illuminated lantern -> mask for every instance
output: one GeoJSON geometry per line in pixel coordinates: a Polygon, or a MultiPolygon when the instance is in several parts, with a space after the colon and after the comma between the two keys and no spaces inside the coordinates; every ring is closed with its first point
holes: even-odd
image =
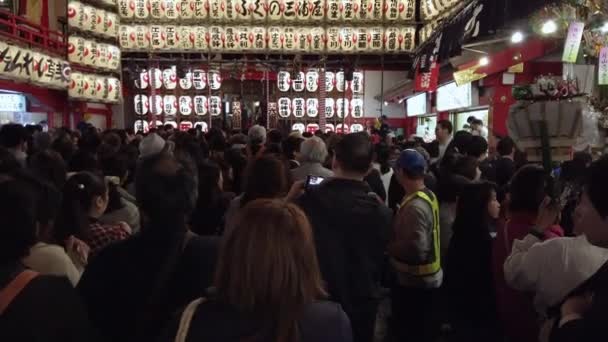
{"type": "Polygon", "coordinates": [[[84,96],[86,99],[90,99],[92,100],[96,99],[97,95],[98,89],[96,85],[97,76],[92,74],[86,74],[84,75],[85,85],[85,91],[84,96]]]}
{"type": "Polygon", "coordinates": [[[292,102],[293,109],[293,113],[296,118],[301,118],[305,116],[305,100],[302,98],[294,98],[292,102]]]}
{"type": "Polygon", "coordinates": [[[399,0],[384,0],[384,4],[385,20],[390,21],[395,21],[399,19],[399,0]]]}
{"type": "Polygon", "coordinates": [[[105,77],[101,77],[97,76],[95,81],[96,93],[95,99],[103,102],[107,102],[108,94],[107,82],[107,78],[105,77]]]}
{"type": "Polygon", "coordinates": [[[149,78],[150,86],[155,89],[160,89],[162,85],[162,72],[160,69],[156,68],[151,68],[149,72],[149,78]]]}
{"type": "Polygon", "coordinates": [[[85,87],[85,82],[83,74],[78,72],[72,72],[70,76],[70,84],[68,88],[68,93],[69,97],[74,98],[80,98],[84,97],[85,87]]]}
{"type": "Polygon", "coordinates": [[[172,116],[177,114],[178,105],[176,96],[174,95],[165,95],[163,99],[163,104],[164,112],[166,115],[170,115],[172,116]]]}
{"type": "Polygon", "coordinates": [[[194,89],[198,90],[202,90],[206,88],[207,78],[206,72],[203,70],[199,69],[195,69],[193,72],[193,81],[194,89]]]}
{"type": "Polygon", "coordinates": [[[343,27],[340,31],[340,47],[342,51],[346,53],[353,52],[355,49],[357,36],[354,29],[351,27],[343,27]]]}
{"type": "Polygon", "coordinates": [[[327,133],[331,132],[335,132],[335,128],[333,124],[326,123],[325,128],[325,132],[327,133]]]}
{"type": "Polygon", "coordinates": [[[325,112],[326,118],[331,118],[333,117],[335,112],[334,99],[330,98],[326,98],[325,101],[325,112]]]}
{"type": "Polygon", "coordinates": [[[119,24],[119,20],[117,15],[111,12],[107,11],[103,11],[102,24],[98,26],[100,26],[99,33],[104,36],[112,38],[116,38],[118,36],[119,24]]]}
{"type": "Polygon", "coordinates": [[[341,134],[348,134],[350,133],[349,126],[345,124],[338,124],[336,127],[336,133],[341,134]]]}
{"type": "Polygon", "coordinates": [[[158,20],[164,20],[166,17],[164,0],[150,0],[150,15],[153,19],[158,20]]]}
{"type": "Polygon", "coordinates": [[[177,85],[177,75],[175,66],[171,67],[164,70],[163,71],[163,84],[165,88],[166,89],[171,90],[176,89],[177,85]]]}
{"type": "Polygon", "coordinates": [[[206,19],[208,15],[208,4],[207,0],[195,0],[193,1],[194,5],[193,16],[196,19],[206,19]]]}
{"type": "Polygon", "coordinates": [[[292,126],[292,131],[297,131],[301,133],[304,133],[306,128],[304,124],[302,123],[294,123],[292,126]]]}
{"type": "Polygon", "coordinates": [[[283,51],[289,52],[293,52],[296,51],[297,44],[296,43],[297,38],[296,33],[297,29],[294,27],[284,27],[283,30],[283,51]]]}
{"type": "Polygon", "coordinates": [[[314,123],[311,123],[306,126],[306,131],[310,133],[316,133],[319,129],[320,128],[318,124],[314,123]]]}
{"type": "Polygon", "coordinates": [[[135,17],[138,19],[147,19],[149,16],[149,7],[150,5],[149,0],[136,0],[135,17]]]}
{"type": "Polygon", "coordinates": [[[282,14],[282,20],[285,21],[291,21],[295,20],[297,16],[296,11],[296,0],[279,0],[281,1],[281,5],[283,9],[282,14]]]}
{"type": "Polygon", "coordinates": [[[180,131],[187,131],[193,128],[193,123],[189,121],[180,121],[179,127],[180,131]]]}
{"type": "Polygon", "coordinates": [[[311,12],[310,17],[311,20],[315,22],[323,21],[325,18],[325,12],[326,0],[308,0],[308,4],[310,12],[311,12]]]}
{"type": "Polygon", "coordinates": [[[341,17],[343,21],[351,21],[355,19],[356,13],[357,13],[359,9],[359,5],[358,1],[354,0],[341,0],[340,10],[341,12],[341,17]]]}
{"type": "Polygon", "coordinates": [[[299,92],[303,91],[305,87],[305,76],[304,72],[299,71],[301,72],[295,72],[294,75],[295,78],[291,81],[292,87],[294,91],[299,92]]]}
{"type": "Polygon", "coordinates": [[[179,101],[179,110],[182,115],[188,115],[192,114],[193,108],[193,104],[192,97],[188,96],[180,96],[179,101]]]}
{"type": "Polygon", "coordinates": [[[291,102],[290,98],[284,97],[278,99],[278,106],[279,107],[278,111],[280,116],[284,118],[288,118],[291,114],[291,102]]]}
{"type": "Polygon", "coordinates": [[[315,70],[311,70],[306,73],[306,90],[309,92],[316,92],[318,88],[319,77],[319,73],[315,70]]]}
{"type": "Polygon", "coordinates": [[[134,17],[135,15],[135,6],[136,8],[135,0],[118,0],[118,8],[119,14],[121,18],[129,19],[134,17]]]}
{"type": "Polygon", "coordinates": [[[388,52],[398,52],[400,49],[400,45],[398,40],[399,30],[397,27],[387,27],[384,34],[385,44],[385,51],[388,52]]]}
{"type": "Polygon", "coordinates": [[[116,46],[112,45],[108,45],[108,68],[111,70],[117,71],[119,69],[121,61],[121,50],[116,46]]]}
{"type": "Polygon", "coordinates": [[[84,14],[84,20],[82,23],[83,26],[79,28],[81,29],[92,33],[95,33],[98,23],[97,21],[98,17],[98,11],[101,12],[101,10],[99,10],[95,7],[86,5],[83,6],[84,14]]]}
{"type": "Polygon", "coordinates": [[[351,100],[351,111],[352,117],[357,118],[362,118],[363,116],[363,100],[359,98],[357,98],[351,100]]]}
{"type": "Polygon", "coordinates": [[[185,72],[184,76],[180,78],[179,82],[181,90],[182,89],[187,90],[192,88],[193,84],[193,74],[191,70],[189,70],[185,72]]]}
{"type": "Polygon", "coordinates": [[[209,0],[209,18],[214,21],[218,21],[223,19],[226,8],[226,0],[209,0]]]}
{"type": "Polygon", "coordinates": [[[194,110],[196,115],[202,116],[207,114],[207,109],[208,105],[206,96],[205,96],[198,95],[194,97],[194,110]]]}
{"type": "Polygon", "coordinates": [[[258,26],[257,27],[253,27],[251,33],[253,36],[253,44],[252,49],[255,51],[262,51],[266,49],[266,30],[264,27],[258,26]]]}
{"type": "Polygon", "coordinates": [[[277,75],[277,86],[280,92],[285,92],[289,91],[290,83],[290,73],[286,71],[279,71],[277,75]]]}
{"type": "Polygon", "coordinates": [[[336,82],[336,88],[338,92],[343,92],[348,89],[348,83],[346,82],[344,72],[341,71],[336,73],[336,79],[335,84],[336,82]]]}
{"type": "Polygon", "coordinates": [[[137,77],[134,82],[135,86],[135,88],[140,89],[147,89],[149,85],[149,75],[148,71],[144,69],[145,70],[141,71],[137,77]]]}
{"type": "Polygon", "coordinates": [[[224,28],[220,26],[213,26],[209,27],[209,33],[210,39],[209,43],[210,45],[209,47],[211,51],[216,51],[218,52],[223,50],[224,48],[223,37],[224,39],[224,28]]]}
{"type": "Polygon", "coordinates": [[[327,7],[326,20],[331,21],[329,22],[335,21],[333,22],[338,21],[341,19],[340,6],[342,1],[340,0],[326,0],[327,7]]]}
{"type": "Polygon", "coordinates": [[[278,51],[282,50],[284,36],[283,27],[272,26],[268,28],[267,32],[268,36],[268,49],[274,51],[278,51]]]}
{"type": "Polygon", "coordinates": [[[109,49],[109,45],[105,44],[98,44],[99,54],[99,56],[98,61],[96,66],[102,69],[108,69],[109,65],[108,66],[109,60],[108,61],[109,49]]]}
{"type": "Polygon", "coordinates": [[[326,30],[326,36],[327,52],[332,53],[338,53],[340,50],[341,44],[340,39],[341,39],[340,35],[340,31],[341,31],[339,27],[328,27],[326,30]]]}
{"type": "Polygon", "coordinates": [[[239,0],[223,0],[225,7],[224,15],[222,19],[226,22],[236,22],[238,18],[238,12],[236,6],[238,4],[239,0]]]}
{"type": "Polygon", "coordinates": [[[127,25],[120,25],[119,30],[119,42],[120,46],[124,49],[133,49],[136,47],[135,40],[135,31],[133,26],[127,25]]]}
{"type": "Polygon", "coordinates": [[[330,92],[333,91],[335,82],[335,74],[332,72],[326,71],[325,74],[325,82],[326,82],[325,86],[326,92],[330,92]]]}
{"type": "Polygon", "coordinates": [[[164,1],[165,9],[165,15],[166,19],[173,20],[175,20],[179,18],[178,4],[179,0],[166,0],[164,1]]]}
{"type": "Polygon", "coordinates": [[[221,86],[222,79],[219,71],[210,71],[209,74],[209,85],[212,91],[213,90],[219,90],[221,86]]]}
{"type": "Polygon", "coordinates": [[[266,0],[251,0],[248,2],[249,12],[254,21],[265,21],[266,19],[267,11],[266,13],[266,8],[268,8],[268,4],[266,0]]]}
{"type": "Polygon", "coordinates": [[[309,33],[310,49],[311,54],[312,53],[317,52],[324,52],[325,50],[325,30],[321,27],[312,27],[309,33]]]}
{"type": "Polygon", "coordinates": [[[364,126],[361,124],[352,124],[350,128],[350,132],[353,133],[361,132],[365,130],[364,126]]]}
{"type": "Polygon", "coordinates": [[[381,27],[371,27],[367,29],[368,33],[368,42],[369,50],[372,52],[381,52],[383,49],[384,43],[383,45],[384,29],[381,27]]]}
{"type": "Polygon", "coordinates": [[[209,111],[212,116],[217,116],[221,115],[221,113],[222,107],[221,109],[222,102],[220,97],[218,96],[211,96],[209,99],[209,111]]]}
{"type": "Polygon", "coordinates": [[[195,1],[191,0],[182,0],[178,2],[178,7],[179,15],[181,19],[191,19],[194,17],[194,13],[195,7],[196,6],[195,1]]]}
{"type": "Polygon", "coordinates": [[[148,98],[146,95],[140,94],[142,95],[136,95],[134,98],[134,105],[135,113],[138,115],[145,115],[148,113],[149,105],[148,98]]]}
{"type": "Polygon", "coordinates": [[[250,28],[247,26],[239,26],[236,31],[238,36],[237,40],[238,42],[238,49],[242,51],[249,51],[251,48],[253,44],[253,40],[254,38],[252,32],[250,36],[250,28]]]}
{"type": "Polygon", "coordinates": [[[176,128],[177,130],[178,126],[177,122],[173,121],[174,120],[169,120],[164,123],[164,125],[171,125],[175,130],[176,128]]]}
{"type": "Polygon", "coordinates": [[[150,46],[150,32],[148,27],[143,25],[139,25],[135,26],[135,48],[139,49],[140,50],[147,50],[150,46]]]}
{"type": "Polygon", "coordinates": [[[79,64],[84,64],[84,60],[85,58],[84,54],[85,50],[85,39],[81,37],[71,35],[68,40],[68,61],[73,62],[79,64]]]}
{"type": "Polygon", "coordinates": [[[381,21],[383,18],[383,0],[372,0],[373,2],[372,10],[371,11],[369,20],[376,21],[381,21]]]}
{"type": "Polygon", "coordinates": [[[224,43],[224,49],[227,51],[231,51],[233,52],[238,50],[238,46],[237,41],[239,36],[236,28],[231,26],[224,27],[224,31],[222,39],[224,43]]]}
{"type": "Polygon", "coordinates": [[[238,21],[245,21],[251,19],[251,16],[249,10],[249,1],[235,0],[227,0],[228,2],[232,2],[234,10],[234,14],[233,14],[238,21]]]}
{"type": "Polygon", "coordinates": [[[416,31],[415,27],[409,26],[400,27],[398,39],[400,40],[401,51],[409,52],[413,51],[416,47],[415,42],[415,37],[416,31]]]}
{"type": "Polygon", "coordinates": [[[80,29],[84,29],[85,25],[85,5],[77,1],[69,1],[67,10],[68,18],[68,26],[73,27],[80,29]]]}
{"type": "Polygon", "coordinates": [[[121,102],[122,98],[122,85],[121,80],[115,77],[109,77],[108,80],[107,84],[108,90],[108,100],[112,103],[117,103],[121,102]]]}
{"type": "Polygon", "coordinates": [[[361,72],[353,72],[353,79],[351,83],[351,88],[354,94],[362,94],[364,90],[363,85],[363,80],[364,74],[361,72]]]}
{"type": "Polygon", "coordinates": [[[415,0],[398,0],[398,5],[399,19],[403,21],[411,21],[415,20],[415,16],[416,4],[415,0]]]}
{"type": "MultiPolygon", "coordinates": [[[[48,56],[33,51],[32,57],[33,61],[32,62],[32,71],[30,80],[37,84],[43,84],[43,77],[48,69],[48,56]]],[[[4,51],[9,46],[3,42],[0,42],[0,51],[4,51]]],[[[4,63],[0,61],[0,67],[4,63]]],[[[68,87],[72,84],[69,84],[68,86],[68,87]]]]}
{"type": "Polygon", "coordinates": [[[197,122],[194,124],[194,128],[201,127],[201,131],[203,132],[207,132],[208,130],[208,124],[205,122],[197,122]]]}
{"type": "Polygon", "coordinates": [[[145,134],[148,133],[149,129],[149,125],[147,121],[143,120],[136,120],[134,124],[134,132],[138,133],[141,132],[145,134]]]}
{"type": "Polygon", "coordinates": [[[149,97],[149,103],[150,101],[149,109],[150,113],[156,115],[161,115],[163,111],[163,97],[160,95],[152,95],[150,96],[149,97]]]}
{"type": "Polygon", "coordinates": [[[96,41],[90,40],[85,40],[85,47],[84,58],[83,63],[86,65],[93,66],[97,65],[99,54],[98,44],[96,41]]]}
{"type": "Polygon", "coordinates": [[[309,28],[303,27],[301,27],[296,33],[297,49],[300,52],[309,52],[311,48],[311,41],[310,32],[309,28]]]}
{"type": "Polygon", "coordinates": [[[165,49],[168,50],[178,50],[179,38],[177,31],[177,27],[174,25],[167,25],[165,26],[164,27],[164,31],[166,38],[166,44],[165,49]]]}
{"type": "Polygon", "coordinates": [[[194,35],[194,49],[197,50],[207,50],[208,48],[208,43],[207,38],[208,32],[206,27],[204,26],[198,26],[194,28],[193,32],[191,32],[191,35],[194,35]]]}
{"type": "Polygon", "coordinates": [[[348,99],[340,98],[336,100],[337,114],[337,115],[339,119],[346,117],[348,117],[349,111],[350,113],[349,101],[348,99]]]}
{"type": "Polygon", "coordinates": [[[283,5],[281,0],[267,0],[267,15],[268,19],[272,22],[277,22],[282,20],[282,16],[284,9],[284,5],[283,5]]]}
{"type": "Polygon", "coordinates": [[[194,36],[192,33],[192,27],[188,26],[179,26],[178,29],[178,35],[179,41],[178,48],[181,50],[192,50],[194,46],[194,36]]]}
{"type": "Polygon", "coordinates": [[[355,0],[355,4],[356,2],[358,6],[358,11],[355,12],[355,19],[365,21],[371,21],[373,20],[373,16],[375,1],[373,0],[355,0]]]}
{"type": "Polygon", "coordinates": [[[317,117],[318,115],[318,99],[316,98],[308,98],[306,101],[306,112],[308,117],[317,117]]]}

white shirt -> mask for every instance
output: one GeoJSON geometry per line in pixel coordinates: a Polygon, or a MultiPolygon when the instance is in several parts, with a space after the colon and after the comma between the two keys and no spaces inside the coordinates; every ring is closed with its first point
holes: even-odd
{"type": "Polygon", "coordinates": [[[505,279],[508,285],[518,290],[535,292],[534,304],[540,314],[546,313],[547,309],[558,304],[571,292],[596,273],[599,269],[608,259],[608,249],[597,247],[590,244],[585,236],[556,238],[542,242],[537,238],[528,234],[523,240],[514,240],[511,254],[506,260],[504,266],[505,279]]]}
{"type": "Polygon", "coordinates": [[[65,276],[69,279],[73,286],[76,286],[84,270],[84,267],[78,263],[75,263],[68,255],[63,247],[56,245],[39,242],[30,249],[30,253],[27,257],[23,259],[23,264],[29,268],[44,275],[48,275],[65,276]]]}

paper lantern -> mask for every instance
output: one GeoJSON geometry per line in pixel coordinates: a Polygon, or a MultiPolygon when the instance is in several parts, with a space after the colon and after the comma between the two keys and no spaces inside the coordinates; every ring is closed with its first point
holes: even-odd
{"type": "Polygon", "coordinates": [[[149,8],[150,4],[148,0],[136,0],[135,3],[135,18],[140,19],[147,19],[149,16],[149,8]]]}
{"type": "Polygon", "coordinates": [[[133,26],[127,25],[120,25],[119,30],[119,43],[122,49],[132,49],[136,47],[135,40],[135,30],[133,26]]]}
{"type": "Polygon", "coordinates": [[[163,99],[163,110],[165,114],[166,115],[170,115],[172,116],[177,114],[178,106],[177,99],[175,95],[165,95],[163,99]]]}
{"type": "Polygon", "coordinates": [[[164,125],[169,125],[173,127],[173,129],[177,129],[178,127],[178,126],[177,122],[172,120],[169,120],[165,122],[164,125]]]}
{"type": "Polygon", "coordinates": [[[192,1],[194,4],[194,8],[193,17],[196,19],[206,19],[208,15],[208,4],[207,0],[196,0],[192,1]]]}
{"type": "Polygon", "coordinates": [[[166,41],[165,50],[176,50],[178,49],[179,39],[177,32],[177,27],[174,25],[168,25],[164,26],[164,32],[166,37],[166,41]]]}
{"type": "Polygon", "coordinates": [[[181,19],[192,19],[194,16],[195,4],[196,6],[195,1],[191,0],[183,0],[178,2],[178,8],[179,14],[181,19]]]}
{"type": "Polygon", "coordinates": [[[284,35],[283,29],[282,27],[274,26],[270,26],[272,27],[268,27],[267,31],[268,39],[268,49],[274,51],[278,51],[282,50],[283,45],[284,35]]]}
{"type": "Polygon", "coordinates": [[[341,15],[340,10],[341,0],[326,0],[327,6],[326,20],[330,21],[331,22],[336,22],[340,20],[341,19],[341,15]]]}
{"type": "Polygon", "coordinates": [[[150,0],[150,17],[154,19],[155,20],[162,20],[166,18],[165,8],[166,9],[164,2],[166,0],[150,0]]]}
{"type": "Polygon", "coordinates": [[[251,19],[251,13],[249,9],[250,7],[248,6],[252,3],[250,1],[236,0],[227,0],[228,2],[233,1],[234,3],[234,7],[235,11],[236,19],[240,21],[246,21],[251,19]]]}
{"type": "Polygon", "coordinates": [[[401,50],[407,52],[414,51],[416,47],[415,42],[415,37],[416,31],[415,27],[411,26],[405,26],[400,28],[399,33],[398,39],[400,42],[401,50]]]}
{"type": "Polygon", "coordinates": [[[253,36],[253,44],[252,49],[255,51],[262,51],[266,49],[266,31],[265,27],[257,26],[252,28],[251,33],[253,36]]]}
{"type": "Polygon", "coordinates": [[[69,1],[67,10],[68,22],[68,26],[80,29],[84,29],[85,25],[85,5],[77,1],[69,1]]]}
{"type": "Polygon", "coordinates": [[[281,2],[281,0],[268,0],[267,5],[267,17],[270,22],[278,22],[282,20],[282,15],[284,10],[284,6],[281,2]]]}
{"type": "Polygon", "coordinates": [[[108,68],[111,70],[116,71],[119,69],[121,61],[121,50],[116,46],[112,45],[108,45],[108,68]]]}
{"type": "Polygon", "coordinates": [[[415,20],[416,1],[414,0],[398,0],[398,5],[399,19],[403,21],[411,21],[415,20]]]}
{"type": "Polygon", "coordinates": [[[70,98],[80,98],[84,96],[85,88],[85,84],[84,75],[81,73],[77,72],[73,72],[70,76],[70,84],[68,88],[68,94],[70,98]]]}
{"type": "Polygon", "coordinates": [[[204,96],[198,95],[194,97],[194,110],[196,115],[202,116],[207,114],[207,106],[208,108],[207,98],[204,96]]]}
{"type": "Polygon", "coordinates": [[[351,111],[352,117],[357,118],[362,118],[363,116],[363,100],[359,98],[356,98],[351,100],[351,111]]]}
{"type": "Polygon", "coordinates": [[[340,29],[340,49],[345,53],[349,53],[354,51],[355,49],[357,36],[353,27],[344,27],[340,29]]]}
{"type": "Polygon", "coordinates": [[[84,74],[85,87],[84,98],[92,100],[96,98],[97,94],[96,80],[97,76],[92,74],[84,74]]]}
{"type": "Polygon", "coordinates": [[[319,73],[315,70],[311,70],[306,73],[306,90],[309,92],[316,92],[318,88],[319,77],[319,73]]]}
{"type": "Polygon", "coordinates": [[[317,117],[318,115],[318,99],[316,98],[308,98],[306,101],[306,110],[307,116],[312,117],[317,117]]]}
{"type": "Polygon", "coordinates": [[[179,110],[182,115],[188,115],[192,114],[193,108],[193,104],[192,97],[188,96],[180,96],[179,101],[179,110]]]}
{"type": "Polygon", "coordinates": [[[162,85],[162,72],[160,69],[156,68],[151,68],[149,72],[149,78],[150,86],[155,89],[160,89],[162,85]]]}
{"type": "Polygon", "coordinates": [[[312,9],[312,2],[308,0],[296,0],[295,3],[296,15],[296,19],[299,21],[303,22],[307,22],[311,20],[312,9]]]}
{"type": "Polygon", "coordinates": [[[286,97],[283,97],[278,99],[278,108],[279,116],[283,117],[284,118],[288,118],[291,114],[291,99],[286,97]]]}
{"type": "Polygon", "coordinates": [[[181,50],[192,50],[194,46],[194,34],[190,34],[192,33],[192,27],[188,26],[179,26],[178,29],[178,35],[179,41],[178,48],[181,50]]]}
{"type": "Polygon", "coordinates": [[[326,37],[327,51],[330,53],[336,53],[340,51],[340,45],[341,47],[340,38],[340,28],[338,27],[328,27],[326,30],[326,37]]]}
{"type": "Polygon", "coordinates": [[[353,94],[362,94],[364,91],[364,85],[363,81],[364,75],[362,72],[353,72],[353,79],[351,83],[351,87],[353,94]]]}
{"type": "Polygon", "coordinates": [[[207,50],[208,48],[208,32],[206,27],[204,26],[198,26],[194,28],[194,49],[199,51],[202,50],[207,50]]]}
{"type": "Polygon", "coordinates": [[[138,115],[145,115],[148,113],[149,105],[148,98],[146,95],[140,94],[141,95],[136,95],[134,98],[134,105],[135,113],[138,115]]]}
{"type": "Polygon", "coordinates": [[[297,18],[296,9],[296,0],[280,0],[283,8],[282,15],[282,20],[285,21],[293,21],[297,18]]]}
{"type": "Polygon", "coordinates": [[[335,132],[335,128],[333,124],[326,123],[325,128],[325,132],[327,133],[331,132],[335,132]]]}
{"type": "Polygon", "coordinates": [[[310,30],[309,34],[310,48],[310,52],[324,52],[325,50],[325,30],[321,27],[315,27],[310,30]]]}
{"type": "Polygon", "coordinates": [[[318,124],[314,123],[311,123],[306,126],[306,131],[310,133],[316,133],[319,129],[320,128],[318,124]]]}
{"type": "Polygon", "coordinates": [[[150,32],[147,26],[142,25],[138,25],[136,26],[135,27],[135,47],[140,50],[147,50],[150,46],[150,32]]]}
{"type": "Polygon", "coordinates": [[[138,89],[148,89],[150,77],[148,71],[144,69],[139,73],[139,77],[135,80],[135,87],[138,89]]]}
{"type": "Polygon", "coordinates": [[[236,28],[238,47],[239,51],[249,51],[251,48],[253,44],[253,34],[250,35],[250,28],[247,26],[240,26],[236,28]]]}
{"type": "Polygon", "coordinates": [[[330,98],[326,98],[325,101],[325,114],[326,118],[331,118],[334,116],[335,112],[335,108],[334,103],[335,105],[334,99],[330,98]]]}
{"type": "Polygon", "coordinates": [[[372,19],[373,10],[374,4],[374,0],[355,0],[355,3],[357,3],[359,10],[355,12],[355,18],[356,20],[367,21],[371,21],[372,19]]]}
{"type": "Polygon", "coordinates": [[[292,89],[297,92],[300,92],[304,90],[306,81],[304,72],[300,71],[300,72],[293,72],[294,78],[291,82],[292,86],[292,89]]]}
{"type": "Polygon", "coordinates": [[[360,53],[363,53],[368,52],[369,48],[369,43],[367,37],[367,28],[365,27],[359,27],[354,29],[354,34],[356,35],[355,42],[355,50],[360,53]]]}
{"type": "Polygon", "coordinates": [[[149,132],[149,125],[147,121],[143,120],[136,120],[134,124],[134,132],[138,133],[141,132],[145,134],[149,132]]]}
{"type": "Polygon", "coordinates": [[[179,130],[185,132],[193,128],[193,123],[190,121],[180,121],[179,126],[179,130]]]}
{"type": "Polygon", "coordinates": [[[442,6],[436,3],[436,1],[428,0],[422,0],[420,5],[421,11],[421,16],[423,20],[431,20],[440,15],[441,10],[437,7],[442,6]]]}
{"type": "Polygon", "coordinates": [[[164,125],[162,121],[158,120],[153,120],[155,121],[150,121],[150,128],[156,128],[163,127],[164,125]]]}
{"type": "Polygon", "coordinates": [[[330,92],[333,91],[335,82],[335,73],[326,71],[325,74],[325,88],[326,92],[330,92]]]}
{"type": "Polygon", "coordinates": [[[209,28],[209,34],[210,36],[209,47],[211,51],[218,51],[218,52],[224,49],[224,44],[223,40],[224,36],[224,31],[223,27],[219,26],[212,26],[210,27],[209,28]]]}
{"type": "Polygon", "coordinates": [[[68,40],[68,61],[79,64],[84,64],[84,60],[85,56],[84,57],[85,47],[85,39],[81,37],[71,35],[68,40]]]}
{"type": "Polygon", "coordinates": [[[89,32],[94,33],[97,25],[97,8],[92,6],[86,5],[83,6],[84,16],[84,20],[81,27],[78,28],[80,29],[89,32]]]}
{"type": "Polygon", "coordinates": [[[369,50],[372,52],[381,52],[383,49],[383,43],[384,31],[382,27],[371,27],[367,29],[368,35],[368,42],[369,50]]]}
{"type": "Polygon", "coordinates": [[[118,11],[121,18],[129,19],[134,18],[135,14],[135,0],[119,0],[117,1],[118,7],[118,11]]]}
{"type": "Polygon", "coordinates": [[[348,117],[350,110],[349,103],[349,99],[340,98],[336,100],[336,105],[337,109],[336,113],[339,119],[343,118],[348,117]]]}
{"type": "Polygon", "coordinates": [[[301,118],[305,116],[305,100],[302,98],[294,98],[292,102],[293,112],[294,116],[297,118],[301,118]]]}
{"type": "Polygon", "coordinates": [[[207,132],[208,130],[208,124],[205,122],[197,122],[194,124],[194,128],[201,127],[201,131],[203,132],[207,132]]]}
{"type": "Polygon", "coordinates": [[[279,71],[277,75],[277,86],[280,92],[285,92],[289,91],[290,84],[291,82],[290,77],[290,73],[286,71],[279,71]]]}
{"type": "Polygon", "coordinates": [[[212,91],[213,90],[219,90],[221,86],[222,79],[219,71],[210,71],[209,74],[209,85],[212,91]]]}
{"type": "MultiPolygon", "coordinates": [[[[37,52],[33,52],[32,57],[33,61],[32,62],[32,71],[30,80],[36,84],[43,84],[43,76],[48,69],[48,64],[47,60],[48,56],[37,52]]],[[[3,51],[9,46],[3,42],[0,42],[0,51],[3,51]]],[[[3,61],[0,61],[0,68],[2,68],[3,61]]]]}
{"type": "Polygon", "coordinates": [[[356,13],[357,13],[359,9],[359,5],[358,1],[354,0],[341,0],[340,10],[341,12],[341,17],[343,21],[351,21],[355,19],[356,13]]]}
{"type": "Polygon", "coordinates": [[[119,25],[119,20],[118,16],[114,13],[108,11],[104,11],[104,16],[103,21],[104,21],[102,34],[107,37],[114,38],[118,37],[119,29],[120,23],[119,25]]]}
{"type": "Polygon", "coordinates": [[[186,90],[191,89],[193,85],[193,74],[191,70],[187,70],[179,80],[180,88],[186,90]]]}
{"type": "MultiPolygon", "coordinates": [[[[95,16],[92,18],[91,23],[91,31],[96,34],[100,36],[106,36],[106,13],[108,13],[108,11],[97,9],[94,13],[95,16]]],[[[109,26],[108,29],[109,31],[109,26]]]]}
{"type": "Polygon", "coordinates": [[[336,133],[341,134],[349,134],[350,132],[349,126],[345,124],[338,124],[336,127],[336,133]]]}
{"type": "Polygon", "coordinates": [[[301,133],[304,133],[306,128],[304,124],[302,123],[294,123],[292,126],[292,131],[297,131],[301,133]]]}
{"type": "Polygon", "coordinates": [[[97,65],[98,61],[99,53],[98,44],[96,41],[92,40],[85,40],[85,53],[83,63],[86,65],[93,66],[97,65]]]}
{"type": "Polygon", "coordinates": [[[166,19],[171,20],[175,20],[179,18],[178,4],[179,0],[165,0],[164,5],[165,3],[165,15],[166,19]]]}
{"type": "Polygon", "coordinates": [[[194,89],[198,90],[202,90],[205,89],[207,82],[207,75],[205,71],[200,69],[195,69],[193,72],[193,81],[194,89]]]}
{"type": "Polygon", "coordinates": [[[290,52],[295,52],[297,47],[297,43],[296,45],[297,40],[296,31],[299,29],[289,26],[291,27],[284,27],[283,32],[283,51],[290,52]]]}
{"type": "Polygon", "coordinates": [[[389,27],[385,29],[384,37],[385,43],[385,51],[388,52],[398,52],[400,49],[398,38],[399,33],[399,29],[396,27],[389,27]]]}
{"type": "Polygon", "coordinates": [[[363,125],[361,124],[352,124],[350,128],[350,132],[353,133],[363,132],[365,129],[363,125]]]}
{"type": "Polygon", "coordinates": [[[372,0],[373,2],[372,10],[370,14],[370,18],[369,19],[373,21],[381,21],[383,18],[383,0],[372,0]]]}
{"type": "Polygon", "coordinates": [[[311,48],[311,44],[310,29],[306,27],[301,27],[300,29],[296,31],[296,40],[297,44],[296,48],[299,52],[303,52],[305,53],[309,52],[311,48]]]}
{"type": "Polygon", "coordinates": [[[170,68],[168,68],[163,70],[163,84],[165,88],[166,89],[171,90],[176,89],[177,85],[177,76],[176,67],[174,66],[170,68]]]}
{"type": "Polygon", "coordinates": [[[399,19],[399,0],[384,0],[384,4],[385,20],[390,21],[395,21],[399,19]]]}
{"type": "Polygon", "coordinates": [[[209,111],[212,116],[218,116],[221,114],[222,108],[221,109],[222,102],[220,97],[218,96],[211,96],[209,99],[209,111]]]}
{"type": "Polygon", "coordinates": [[[107,102],[108,94],[107,82],[107,78],[95,75],[95,82],[94,84],[96,93],[93,98],[94,100],[98,100],[102,102],[107,102]]]}
{"type": "Polygon", "coordinates": [[[109,62],[108,58],[109,52],[109,45],[107,44],[98,44],[99,57],[97,62],[96,67],[102,69],[108,69],[109,67],[109,62]]]}
{"type": "Polygon", "coordinates": [[[267,16],[266,8],[268,8],[268,2],[265,0],[249,0],[248,2],[249,12],[252,19],[257,22],[262,22],[266,20],[266,14],[267,16]]]}
{"type": "Polygon", "coordinates": [[[348,82],[346,82],[344,72],[341,71],[336,73],[336,82],[335,80],[336,86],[336,90],[339,92],[343,92],[348,89],[348,82]]]}
{"type": "Polygon", "coordinates": [[[208,14],[210,19],[214,21],[218,21],[223,20],[224,16],[224,13],[226,9],[226,1],[224,0],[208,0],[209,4],[209,12],[208,14]]]}
{"type": "Polygon", "coordinates": [[[238,17],[239,13],[237,12],[240,10],[235,7],[239,4],[239,0],[222,0],[225,4],[225,9],[223,19],[223,21],[228,22],[236,22],[240,20],[238,17]]]}

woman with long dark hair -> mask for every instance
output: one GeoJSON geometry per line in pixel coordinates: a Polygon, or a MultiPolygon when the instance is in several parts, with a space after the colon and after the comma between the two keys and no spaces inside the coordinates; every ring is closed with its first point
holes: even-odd
{"type": "Polygon", "coordinates": [[[457,205],[456,216],[453,226],[453,234],[449,247],[444,285],[448,299],[450,317],[455,333],[455,341],[495,341],[498,334],[498,330],[492,268],[492,240],[489,226],[499,217],[500,205],[496,198],[496,188],[492,183],[484,182],[476,182],[465,185],[459,196],[457,205]]]}
{"type": "Polygon", "coordinates": [[[160,341],[203,341],[226,342],[230,341],[271,342],[348,342],[352,340],[350,324],[346,315],[338,304],[320,300],[326,296],[319,269],[311,226],[305,214],[296,206],[282,200],[260,199],[247,204],[238,219],[233,230],[228,233],[221,249],[217,265],[213,291],[208,297],[196,300],[186,307],[179,324],[173,324],[168,335],[160,341]]]}

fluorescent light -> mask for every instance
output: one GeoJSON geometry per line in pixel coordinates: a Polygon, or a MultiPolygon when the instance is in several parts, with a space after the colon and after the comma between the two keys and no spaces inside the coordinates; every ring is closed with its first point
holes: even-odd
{"type": "Polygon", "coordinates": [[[488,57],[483,57],[479,59],[479,65],[481,66],[485,66],[489,65],[490,61],[488,57]]]}
{"type": "Polygon", "coordinates": [[[515,44],[520,43],[524,40],[524,36],[522,32],[518,31],[514,33],[513,34],[511,37],[511,42],[515,44]]]}
{"type": "Polygon", "coordinates": [[[542,34],[548,35],[551,34],[555,33],[557,30],[558,29],[557,24],[554,20],[547,20],[542,26],[541,30],[542,34]]]}

